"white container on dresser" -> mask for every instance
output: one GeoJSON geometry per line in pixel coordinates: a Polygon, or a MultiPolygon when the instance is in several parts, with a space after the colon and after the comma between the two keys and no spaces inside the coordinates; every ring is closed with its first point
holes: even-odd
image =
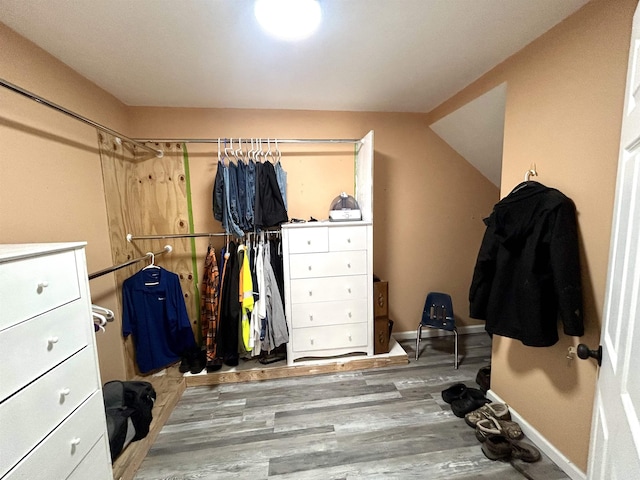
{"type": "Polygon", "coordinates": [[[112,470],[91,311],[84,243],[0,245],[0,404],[0,476],[1,480],[70,479],[112,480],[112,470]]]}
{"type": "MultiPolygon", "coordinates": [[[[285,309],[290,337],[287,347],[287,365],[330,359],[341,362],[356,358],[347,354],[374,355],[373,313],[373,132],[369,132],[358,146],[355,162],[356,178],[355,197],[362,213],[362,221],[293,223],[282,225],[283,247],[283,262],[285,282],[285,309]]],[[[336,192],[328,192],[328,199],[334,198],[336,192]]]]}

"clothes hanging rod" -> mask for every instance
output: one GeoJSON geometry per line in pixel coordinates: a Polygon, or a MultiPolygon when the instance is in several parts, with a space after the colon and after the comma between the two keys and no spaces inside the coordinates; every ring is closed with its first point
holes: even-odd
{"type": "Polygon", "coordinates": [[[85,123],[97,129],[114,136],[122,141],[126,141],[136,146],[152,153],[159,158],[164,157],[164,152],[148,146],[144,144],[119,133],[111,129],[63,107],[35,94],[5,80],[0,77],[0,85],[12,91],[37,102],[85,123]]]}
{"type": "MultiPolygon", "coordinates": [[[[273,142],[289,144],[362,144],[362,139],[297,139],[255,138],[242,138],[240,139],[243,144],[250,144],[252,140],[255,142],[262,142],[266,144],[269,142],[273,142]]],[[[137,142],[158,143],[202,143],[221,144],[230,139],[219,138],[221,139],[213,138],[211,139],[136,139],[137,142]]],[[[238,143],[237,137],[234,143],[238,143]]]]}
{"type": "MultiPolygon", "coordinates": [[[[179,234],[172,234],[150,235],[139,235],[127,234],[126,238],[129,243],[135,240],[163,239],[191,238],[200,237],[217,237],[228,236],[230,237],[234,235],[222,232],[217,232],[215,233],[201,233],[179,234]]],[[[268,234],[272,234],[275,230],[264,230],[262,231],[268,234]]],[[[253,234],[256,232],[245,232],[248,233],[253,234]]]]}
{"type": "Polygon", "coordinates": [[[88,276],[89,280],[126,267],[133,264],[141,261],[146,260],[150,257],[154,257],[165,253],[169,253],[174,249],[169,245],[165,245],[162,251],[156,253],[150,252],[146,253],[145,256],[130,260],[121,264],[106,268],[102,270],[93,273],[88,276]]]}
{"type": "Polygon", "coordinates": [[[187,238],[204,237],[221,236],[230,235],[221,231],[217,233],[200,233],[178,234],[147,235],[142,235],[136,236],[132,234],[127,234],[126,238],[128,242],[132,242],[134,240],[157,239],[168,239],[187,238]]]}

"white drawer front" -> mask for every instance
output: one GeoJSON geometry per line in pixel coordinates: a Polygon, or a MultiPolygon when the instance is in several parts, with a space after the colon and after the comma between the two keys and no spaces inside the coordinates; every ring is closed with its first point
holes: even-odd
{"type": "Polygon", "coordinates": [[[301,303],[292,305],[292,326],[294,329],[302,327],[322,326],[366,322],[367,320],[367,303],[366,299],[353,300],[355,301],[329,302],[301,303]]]}
{"type": "Polygon", "coordinates": [[[361,299],[367,299],[367,275],[358,275],[356,276],[328,277],[313,279],[297,279],[291,280],[291,299],[292,303],[324,302],[361,299]]]}
{"type": "Polygon", "coordinates": [[[87,455],[67,479],[68,480],[84,480],[88,479],[95,480],[113,480],[113,474],[111,465],[108,441],[106,435],[98,441],[87,455]]]}
{"type": "Polygon", "coordinates": [[[291,278],[310,278],[331,276],[352,275],[362,275],[367,273],[367,252],[363,250],[359,251],[349,251],[329,253],[319,253],[292,255],[290,257],[290,274],[291,278]]]}
{"type": "Polygon", "coordinates": [[[79,298],[80,294],[79,284],[74,251],[66,251],[53,254],[24,259],[4,263],[0,263],[0,291],[5,292],[0,303],[0,330],[79,298]]]}
{"type": "Polygon", "coordinates": [[[293,254],[300,253],[323,252],[328,252],[328,227],[313,227],[311,228],[292,228],[287,230],[289,241],[289,252],[293,254]]]}
{"type": "Polygon", "coordinates": [[[329,251],[367,250],[367,230],[366,226],[356,226],[344,227],[337,226],[329,228],[329,251]]]}
{"type": "Polygon", "coordinates": [[[335,326],[313,327],[296,330],[293,336],[293,350],[297,352],[320,350],[325,350],[337,348],[354,348],[363,347],[366,349],[368,337],[367,323],[358,323],[335,326]]]}
{"type": "Polygon", "coordinates": [[[99,388],[96,375],[94,354],[92,348],[87,347],[16,394],[0,404],[0,452],[2,452],[2,462],[0,466],[0,476],[4,475],[10,468],[18,462],[52,430],[56,427],[92,393],[99,388]]]}
{"type": "Polygon", "coordinates": [[[75,301],[61,307],[9,328],[0,332],[0,352],[24,352],[20,354],[4,355],[0,365],[0,402],[12,394],[86,346],[90,340],[87,336],[93,334],[86,303],[79,301],[75,301]]]}
{"type": "MultiPolygon", "coordinates": [[[[33,480],[66,479],[99,439],[105,433],[104,406],[100,392],[95,392],[73,415],[68,418],[12,470],[4,480],[33,480]]],[[[101,460],[110,465],[110,458],[103,455],[101,460]]],[[[98,478],[90,474],[86,479],[98,478]]]]}

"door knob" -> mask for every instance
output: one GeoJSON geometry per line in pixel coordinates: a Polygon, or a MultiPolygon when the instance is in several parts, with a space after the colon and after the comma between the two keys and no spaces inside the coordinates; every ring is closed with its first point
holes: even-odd
{"type": "Polygon", "coordinates": [[[596,359],[599,366],[601,366],[602,358],[602,347],[600,344],[596,350],[591,350],[587,345],[583,344],[579,344],[577,347],[577,354],[580,359],[586,359],[590,357],[596,359]]]}

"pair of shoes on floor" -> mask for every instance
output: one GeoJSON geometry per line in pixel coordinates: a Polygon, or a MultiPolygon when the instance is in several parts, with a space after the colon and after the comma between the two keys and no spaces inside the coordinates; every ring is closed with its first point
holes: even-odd
{"type": "Polygon", "coordinates": [[[445,402],[450,404],[453,413],[458,417],[463,418],[466,414],[475,410],[489,402],[489,401],[479,389],[468,387],[460,382],[442,391],[442,397],[445,402]]]}
{"type": "Polygon", "coordinates": [[[491,460],[512,459],[519,459],[525,462],[535,462],[541,459],[541,455],[538,449],[529,443],[519,440],[514,440],[499,434],[497,435],[489,435],[482,444],[481,448],[485,456],[491,460]]]}
{"type": "Polygon", "coordinates": [[[500,420],[493,417],[487,417],[487,418],[480,420],[476,423],[475,432],[476,437],[480,442],[484,442],[488,437],[496,435],[502,435],[506,437],[510,440],[520,440],[524,435],[520,426],[517,422],[506,420],[500,420]]]}
{"type": "Polygon", "coordinates": [[[466,424],[475,429],[477,422],[490,417],[492,417],[498,420],[511,420],[511,415],[507,404],[495,402],[489,402],[468,413],[464,416],[466,424]]]}
{"type": "Polygon", "coordinates": [[[183,352],[181,362],[178,370],[182,373],[190,372],[192,374],[196,374],[201,372],[205,368],[206,364],[206,351],[202,350],[198,347],[194,347],[196,348],[189,349],[183,352]]]}

